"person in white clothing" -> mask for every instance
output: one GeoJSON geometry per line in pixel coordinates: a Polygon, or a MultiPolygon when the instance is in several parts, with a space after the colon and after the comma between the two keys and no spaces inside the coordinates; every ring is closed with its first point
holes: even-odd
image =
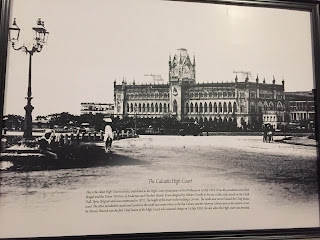
{"type": "Polygon", "coordinates": [[[112,119],[108,118],[109,119],[105,119],[105,121],[107,124],[105,128],[104,137],[105,146],[105,150],[107,153],[110,152],[111,147],[113,139],[113,132],[111,127],[110,124],[112,121],[112,119]]]}

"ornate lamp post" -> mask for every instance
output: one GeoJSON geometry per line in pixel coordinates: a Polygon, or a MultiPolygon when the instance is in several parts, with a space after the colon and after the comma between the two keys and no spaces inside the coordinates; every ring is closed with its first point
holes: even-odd
{"type": "Polygon", "coordinates": [[[20,47],[16,47],[16,43],[18,42],[20,33],[20,29],[17,25],[15,17],[12,25],[9,29],[9,40],[12,44],[13,49],[18,51],[20,50],[25,53],[29,55],[29,66],[28,83],[27,98],[26,96],[27,101],[27,105],[24,107],[25,111],[25,127],[23,137],[26,140],[32,140],[32,110],[35,108],[31,104],[32,97],[31,84],[31,74],[32,58],[33,54],[37,52],[41,52],[43,45],[47,43],[48,38],[49,34],[44,26],[44,22],[39,17],[36,27],[31,28],[34,30],[34,42],[30,50],[24,44],[20,47]]]}

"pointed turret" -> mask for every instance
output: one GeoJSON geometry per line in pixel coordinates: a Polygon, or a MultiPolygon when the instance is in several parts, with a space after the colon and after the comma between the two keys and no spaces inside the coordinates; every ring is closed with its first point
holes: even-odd
{"type": "Polygon", "coordinates": [[[249,79],[248,74],[247,72],[247,78],[246,76],[245,82],[248,83],[249,79]]]}
{"type": "Polygon", "coordinates": [[[259,83],[259,78],[257,73],[256,82],[257,83],[259,83]]]}
{"type": "Polygon", "coordinates": [[[177,51],[174,55],[174,56],[171,63],[171,53],[169,56],[169,82],[177,82],[177,81],[193,83],[195,82],[195,66],[194,68],[195,62],[195,57],[193,62],[193,64],[190,58],[186,49],[184,48],[179,48],[181,49],[177,49],[177,51]]]}
{"type": "Polygon", "coordinates": [[[273,74],[273,79],[272,83],[275,84],[275,78],[273,74]]]}
{"type": "Polygon", "coordinates": [[[193,57],[193,66],[195,67],[196,66],[195,55],[193,57]]]}
{"type": "Polygon", "coordinates": [[[238,78],[236,73],[235,82],[238,82],[238,78]]]}
{"type": "Polygon", "coordinates": [[[264,83],[265,85],[266,81],[264,77],[263,83],[264,83]]]}

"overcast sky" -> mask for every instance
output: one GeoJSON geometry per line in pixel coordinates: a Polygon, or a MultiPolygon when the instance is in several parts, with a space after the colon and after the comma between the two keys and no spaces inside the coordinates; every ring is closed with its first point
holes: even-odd
{"type": "MultiPolygon", "coordinates": [[[[234,81],[234,70],[251,71],[254,79],[258,73],[261,82],[265,76],[267,82],[271,83],[273,74],[278,84],[284,78],[286,91],[312,90],[314,83],[312,62],[310,13],[299,11],[194,3],[148,0],[13,0],[11,16],[17,18],[17,23],[21,30],[19,43],[31,44],[32,36],[32,28],[36,23],[37,18],[41,17],[50,33],[48,44],[44,47],[41,53],[37,53],[33,56],[32,75],[33,117],[66,111],[75,114],[80,114],[80,102],[113,102],[113,81],[121,82],[124,76],[128,82],[145,83],[147,80],[145,74],[161,74],[166,83],[168,80],[168,64],[169,54],[174,55],[177,48],[186,48],[191,56],[196,55],[196,82],[221,82],[234,81]]],[[[25,99],[27,91],[28,65],[28,58],[24,53],[12,50],[10,46],[9,52],[5,102],[5,114],[24,114],[25,99]]]]}

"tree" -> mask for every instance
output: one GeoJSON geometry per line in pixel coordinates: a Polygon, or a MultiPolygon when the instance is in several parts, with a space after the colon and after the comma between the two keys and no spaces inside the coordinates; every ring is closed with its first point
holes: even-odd
{"type": "Polygon", "coordinates": [[[3,117],[4,126],[9,130],[20,130],[24,129],[24,117],[23,117],[19,115],[10,115],[12,114],[3,117]]]}

